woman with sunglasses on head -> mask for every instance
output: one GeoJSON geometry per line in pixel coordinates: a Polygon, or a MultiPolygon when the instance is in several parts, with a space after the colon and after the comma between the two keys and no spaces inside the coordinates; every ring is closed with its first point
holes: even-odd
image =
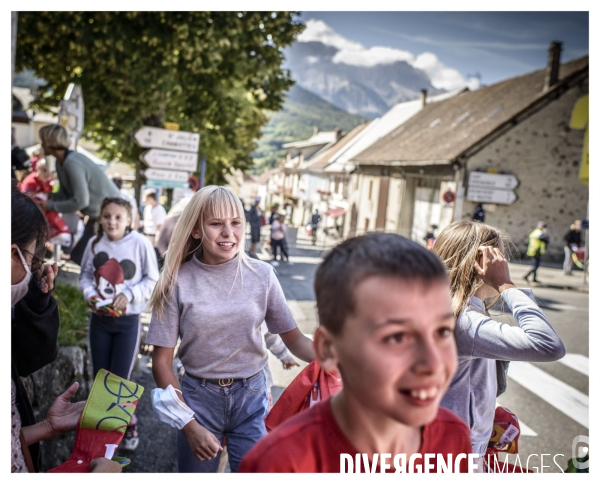
{"type": "MultiPolygon", "coordinates": [[[[11,472],[34,472],[39,470],[38,458],[39,454],[38,442],[75,429],[85,402],[69,403],[80,385],[76,382],[59,396],[48,410],[44,419],[37,424],[20,377],[25,377],[51,363],[58,355],[58,340],[59,318],[57,304],[51,294],[58,269],[56,264],[46,265],[42,256],[47,231],[45,218],[35,203],[13,186],[11,190],[11,305],[12,309],[11,342],[11,472]]],[[[100,469],[109,468],[118,471],[111,462],[100,469]]]]}

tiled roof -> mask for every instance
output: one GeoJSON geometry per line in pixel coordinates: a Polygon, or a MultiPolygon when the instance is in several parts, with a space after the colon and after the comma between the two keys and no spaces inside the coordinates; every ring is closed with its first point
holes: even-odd
{"type": "Polygon", "coordinates": [[[356,127],[332,146],[323,152],[320,152],[311,159],[304,168],[308,170],[316,170],[320,171],[330,163],[331,158],[347,145],[352,140],[367,127],[369,123],[365,123],[356,127]]]}
{"type": "MultiPolygon", "coordinates": [[[[547,69],[542,69],[529,74],[517,77],[473,91],[467,91],[442,102],[429,104],[407,121],[402,126],[354,157],[351,161],[360,164],[376,164],[418,162],[449,162],[455,159],[466,150],[547,94],[542,92],[547,69]]],[[[551,88],[549,92],[555,89],[570,75],[585,71],[589,65],[589,58],[586,56],[561,65],[559,73],[559,82],[551,88]]]]}
{"type": "Polygon", "coordinates": [[[320,145],[324,145],[335,141],[336,137],[336,131],[329,131],[327,132],[319,132],[307,140],[303,140],[294,142],[287,143],[282,145],[282,148],[286,149],[291,148],[300,148],[313,146],[320,145]]]}
{"type": "MultiPolygon", "coordinates": [[[[355,140],[355,141],[344,150],[333,156],[330,160],[330,164],[325,171],[330,172],[341,172],[351,159],[365,150],[382,138],[399,127],[422,109],[422,101],[418,99],[416,100],[403,102],[397,104],[382,116],[372,121],[368,126],[355,140]]],[[[463,88],[427,98],[427,104],[442,101],[454,96],[466,90],[463,88]]]]}

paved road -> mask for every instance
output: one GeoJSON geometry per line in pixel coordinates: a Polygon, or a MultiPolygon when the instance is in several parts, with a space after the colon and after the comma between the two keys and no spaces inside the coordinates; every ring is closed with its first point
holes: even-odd
{"type": "MultiPolygon", "coordinates": [[[[568,279],[557,269],[543,267],[538,275],[543,284],[533,287],[535,295],[564,342],[568,353],[564,360],[552,363],[511,363],[509,374],[510,379],[507,392],[499,398],[499,403],[511,409],[521,419],[522,433],[519,442],[519,456],[523,465],[529,458],[529,468],[540,467],[540,454],[551,454],[544,456],[544,472],[560,472],[559,467],[564,469],[571,454],[572,439],[579,435],[588,435],[589,352],[588,335],[588,295],[580,280],[581,273],[568,279]]],[[[151,360],[146,356],[141,356],[132,378],[146,388],[137,411],[139,416],[140,445],[136,451],[120,453],[132,457],[132,464],[125,472],[176,472],[176,431],[158,422],[153,415],[150,400],[150,393],[154,385],[150,370],[151,360]]],[[[275,268],[291,310],[301,330],[311,338],[318,323],[312,285],[317,266],[324,254],[324,249],[311,247],[307,240],[299,238],[297,247],[291,248],[291,264],[281,263],[275,268]]],[[[276,399],[305,365],[286,371],[276,358],[269,353],[269,362],[275,385],[273,394],[276,399]]],[[[525,265],[510,265],[515,283],[527,284],[521,278],[527,269],[525,265]]],[[[511,316],[499,314],[503,322],[511,323],[511,316]]],[[[260,257],[267,260],[267,253],[260,257]]],[[[515,462],[512,455],[509,462],[515,462]]]]}
{"type": "MultiPolygon", "coordinates": [[[[522,287],[531,286],[538,301],[565,344],[567,355],[560,362],[546,363],[531,363],[513,362],[510,366],[508,391],[497,400],[516,414],[522,422],[522,434],[519,441],[519,458],[524,466],[529,456],[529,469],[540,468],[542,454],[551,454],[543,456],[544,472],[558,472],[566,467],[567,461],[571,456],[571,446],[574,438],[579,435],[588,436],[589,400],[589,297],[586,286],[582,284],[582,272],[575,272],[572,277],[565,277],[559,269],[543,266],[538,273],[541,284],[528,284],[522,278],[528,269],[527,264],[511,264],[511,273],[516,284],[522,287]]],[[[307,249],[292,250],[292,267],[282,263],[277,267],[278,276],[291,309],[301,329],[310,336],[317,324],[312,278],[319,260],[318,253],[308,254],[307,249]]],[[[300,370],[284,371],[275,357],[271,355],[269,361],[276,385],[283,389],[300,370]]],[[[510,315],[498,313],[498,319],[511,324],[516,324],[510,315]]],[[[515,462],[515,456],[509,456],[509,462],[515,462]]]]}

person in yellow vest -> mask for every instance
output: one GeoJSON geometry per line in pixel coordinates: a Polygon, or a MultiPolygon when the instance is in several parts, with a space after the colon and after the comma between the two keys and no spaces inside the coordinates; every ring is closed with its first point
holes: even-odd
{"type": "Polygon", "coordinates": [[[529,242],[526,255],[533,258],[533,263],[529,272],[523,278],[528,281],[528,276],[533,275],[533,282],[540,282],[537,278],[537,271],[541,262],[541,257],[545,252],[546,247],[549,241],[549,239],[546,233],[546,223],[542,221],[539,221],[536,228],[529,235],[529,242]]]}

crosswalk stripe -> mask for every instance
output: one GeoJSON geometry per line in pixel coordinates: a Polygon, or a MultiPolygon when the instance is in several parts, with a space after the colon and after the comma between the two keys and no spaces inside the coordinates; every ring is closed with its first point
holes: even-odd
{"type": "Polygon", "coordinates": [[[579,354],[575,354],[567,353],[559,362],[589,377],[589,360],[586,356],[579,354]]]}
{"type": "Polygon", "coordinates": [[[551,405],[584,427],[589,428],[589,397],[576,389],[564,383],[560,380],[552,376],[529,363],[513,361],[509,364],[508,376],[513,380],[551,405]]]}
{"type": "Polygon", "coordinates": [[[520,432],[522,436],[538,437],[538,434],[521,420],[519,420],[520,432]]]}
{"type": "Polygon", "coordinates": [[[294,318],[297,322],[299,321],[303,321],[307,320],[307,318],[304,312],[296,300],[288,300],[287,303],[291,313],[294,318]]]}

